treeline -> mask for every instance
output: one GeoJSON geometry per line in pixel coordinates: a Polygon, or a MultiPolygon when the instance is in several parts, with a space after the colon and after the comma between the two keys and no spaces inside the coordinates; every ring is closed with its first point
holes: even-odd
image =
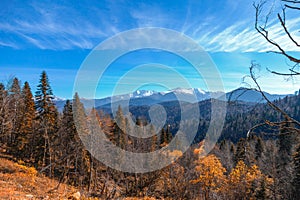
{"type": "MultiPolygon", "coordinates": [[[[229,140],[224,140],[217,144],[209,155],[205,155],[205,141],[195,144],[186,153],[176,152],[182,156],[175,162],[160,170],[143,174],[137,173],[128,173],[115,170],[106,166],[93,157],[85,148],[78,133],[78,128],[75,123],[84,123],[95,117],[97,124],[104,132],[110,141],[124,150],[135,152],[149,152],[157,150],[167,145],[172,139],[170,128],[172,124],[160,130],[158,134],[152,134],[157,131],[153,126],[145,128],[148,122],[143,118],[137,118],[135,124],[131,124],[128,116],[124,114],[120,106],[114,119],[109,115],[95,109],[87,112],[80,101],[79,95],[75,94],[73,101],[67,100],[62,113],[58,112],[53,101],[54,97],[46,72],[42,72],[34,97],[27,81],[21,88],[19,79],[15,78],[6,87],[0,82],[0,142],[1,154],[10,154],[17,160],[21,160],[30,166],[34,166],[39,172],[56,179],[61,183],[67,183],[83,190],[89,195],[105,199],[114,199],[120,197],[142,197],[146,196],[158,198],[175,199],[299,199],[300,177],[300,157],[299,134],[289,128],[291,124],[285,124],[278,130],[273,130],[274,137],[269,139],[254,135],[234,143],[229,140]],[[140,135],[150,131],[153,136],[146,139],[139,139],[129,135],[129,131],[140,135]],[[73,113],[78,113],[74,121],[73,113]]],[[[231,118],[231,128],[232,132],[236,132],[241,124],[246,122],[242,120],[242,114],[238,110],[229,112],[238,115],[236,119],[231,118]]],[[[284,100],[287,104],[297,101],[299,97],[289,97],[290,99],[284,100]]],[[[199,129],[207,127],[206,122],[202,120],[199,129]]],[[[257,116],[257,123],[261,119],[257,116]]],[[[297,112],[298,107],[293,112],[297,112]]]]}

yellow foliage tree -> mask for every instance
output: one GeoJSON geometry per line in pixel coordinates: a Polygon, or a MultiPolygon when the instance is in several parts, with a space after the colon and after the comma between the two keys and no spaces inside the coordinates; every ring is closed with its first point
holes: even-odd
{"type": "Polygon", "coordinates": [[[219,192],[223,189],[225,184],[226,178],[224,174],[226,170],[222,165],[219,159],[214,155],[208,155],[198,160],[198,165],[196,166],[196,170],[199,174],[199,177],[195,180],[190,181],[194,184],[199,184],[201,188],[201,189],[204,193],[204,199],[209,199],[210,194],[219,192]]]}
{"type": "Polygon", "coordinates": [[[243,199],[247,196],[247,199],[254,199],[255,197],[255,189],[258,188],[262,178],[264,178],[264,176],[256,165],[251,165],[253,166],[249,167],[242,161],[239,161],[236,166],[231,172],[228,179],[228,190],[227,194],[233,198],[243,199]]]}

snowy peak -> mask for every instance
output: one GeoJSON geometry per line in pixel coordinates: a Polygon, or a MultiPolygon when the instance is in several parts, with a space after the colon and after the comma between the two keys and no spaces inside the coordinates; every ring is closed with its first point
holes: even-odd
{"type": "Polygon", "coordinates": [[[136,98],[138,98],[150,96],[157,92],[150,90],[136,90],[136,91],[132,93],[131,97],[136,98]]]}
{"type": "MultiPolygon", "coordinates": [[[[226,94],[222,92],[209,92],[204,90],[200,88],[174,88],[176,89],[168,90],[163,92],[159,92],[151,90],[137,90],[133,92],[128,94],[118,95],[101,99],[80,99],[86,108],[99,107],[104,106],[108,106],[112,104],[121,105],[128,103],[129,100],[131,105],[149,105],[158,104],[164,102],[178,101],[182,101],[192,103],[198,102],[212,98],[217,99],[220,97],[225,97],[229,100],[233,101],[256,102],[264,102],[264,101],[260,93],[256,91],[243,88],[239,88],[226,94]]],[[[65,99],[55,98],[55,102],[60,111],[62,110],[65,102],[65,99]]],[[[274,95],[267,93],[264,94],[272,101],[281,98],[285,97],[287,95],[274,95]]]]}
{"type": "Polygon", "coordinates": [[[167,92],[160,92],[163,94],[171,93],[178,94],[195,95],[200,94],[208,94],[210,93],[203,90],[200,88],[174,88],[176,89],[165,91],[167,92]]]}
{"type": "Polygon", "coordinates": [[[183,88],[177,88],[171,91],[176,94],[185,94],[194,95],[195,94],[194,91],[196,89],[190,88],[187,89],[183,88]]]}

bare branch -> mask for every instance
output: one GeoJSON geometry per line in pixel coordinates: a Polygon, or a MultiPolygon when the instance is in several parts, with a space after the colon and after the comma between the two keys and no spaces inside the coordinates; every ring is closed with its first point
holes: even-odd
{"type": "Polygon", "coordinates": [[[298,4],[296,3],[300,3],[300,1],[298,0],[281,0],[284,2],[298,4]]]}
{"type": "Polygon", "coordinates": [[[300,10],[300,7],[291,6],[286,4],[285,3],[285,7],[286,7],[291,9],[300,10]]]}
{"type": "Polygon", "coordinates": [[[280,108],[273,103],[267,98],[265,94],[262,90],[260,86],[257,81],[257,79],[254,74],[253,70],[257,64],[253,63],[252,62],[250,69],[250,76],[254,82],[258,89],[257,91],[259,91],[263,97],[267,102],[270,107],[282,114],[285,119],[285,121],[290,121],[300,126],[300,122],[299,122],[291,117],[285,112],[280,108]]]}
{"type": "Polygon", "coordinates": [[[279,21],[280,19],[281,24],[284,29],[285,32],[293,43],[297,46],[300,47],[300,43],[299,45],[296,40],[292,37],[289,31],[288,31],[286,26],[285,23],[280,15],[281,14],[277,14],[279,21]]]}
{"type": "Polygon", "coordinates": [[[269,37],[268,32],[265,28],[258,25],[258,18],[262,8],[261,9],[261,5],[259,5],[253,4],[254,8],[255,6],[256,11],[255,24],[255,28],[259,34],[260,33],[266,40],[266,41],[276,47],[279,51],[280,52],[276,52],[285,56],[291,61],[296,63],[300,63],[300,59],[298,59],[292,56],[287,53],[286,52],[280,45],[271,39],[269,37]]]}
{"type": "Polygon", "coordinates": [[[273,71],[267,68],[267,70],[271,73],[276,74],[274,75],[288,76],[293,76],[300,75],[300,73],[295,71],[291,69],[288,70],[292,72],[290,73],[283,73],[275,71],[273,71]]]}

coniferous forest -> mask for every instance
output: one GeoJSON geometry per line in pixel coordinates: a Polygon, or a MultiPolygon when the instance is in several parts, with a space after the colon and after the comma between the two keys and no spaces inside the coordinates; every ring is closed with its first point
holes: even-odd
{"type": "MultiPolygon", "coordinates": [[[[122,197],[145,197],[163,199],[299,199],[300,167],[299,161],[300,149],[297,125],[291,126],[286,122],[275,128],[262,126],[253,131],[247,136],[247,130],[265,120],[270,122],[283,119],[279,114],[271,109],[261,109],[266,107],[266,103],[246,105],[238,101],[228,102],[228,111],[224,128],[218,143],[210,153],[204,157],[199,156],[204,150],[205,141],[201,136],[201,132],[207,130],[205,116],[200,122],[199,131],[190,149],[184,153],[177,161],[162,169],[142,174],[121,172],[108,167],[97,160],[86,150],[77,132],[73,116],[73,109],[84,111],[81,120],[87,120],[92,116],[96,116],[97,121],[111,142],[123,149],[139,152],[154,151],[167,145],[172,139],[173,135],[169,127],[163,127],[159,134],[145,140],[140,140],[130,136],[125,131],[133,128],[120,106],[116,113],[116,119],[118,123],[108,114],[94,108],[87,111],[81,102],[78,94],[76,93],[73,100],[67,100],[62,112],[58,112],[55,104],[53,92],[45,70],[41,75],[35,94],[32,94],[30,85],[26,82],[22,85],[17,77],[5,85],[1,82],[0,89],[1,130],[0,135],[2,158],[9,155],[11,159],[28,167],[35,167],[37,173],[56,180],[61,184],[73,185],[87,197],[93,197],[103,199],[114,199],[122,197]],[[126,127],[125,129],[121,128],[116,124],[126,127]]],[[[300,95],[295,95],[274,101],[274,104],[281,107],[295,119],[299,119],[300,95]]],[[[136,116],[136,125],[142,129],[148,123],[146,118],[136,116]]],[[[153,127],[146,131],[155,131],[153,127]]],[[[58,188],[48,188],[53,191],[58,188]]]]}
{"type": "MultiPolygon", "coordinates": [[[[251,7],[254,21],[252,29],[249,28],[248,2],[220,1],[214,3],[201,1],[203,9],[199,15],[198,5],[191,4],[181,13],[183,5],[177,2],[172,6],[178,11],[176,20],[169,22],[173,15],[159,15],[161,9],[168,13],[174,8],[160,3],[157,10],[145,3],[95,5],[80,4],[63,6],[55,4],[53,11],[36,3],[17,6],[4,2],[4,8],[0,14],[0,55],[7,63],[1,61],[1,74],[3,65],[13,66],[13,61],[20,59],[20,66],[27,66],[30,59],[36,65],[35,61],[42,62],[45,58],[48,67],[36,78],[38,84],[30,85],[34,80],[22,80],[14,76],[6,81],[0,81],[0,199],[181,199],[216,200],[300,200],[300,91],[269,100],[271,96],[263,90],[282,86],[283,90],[290,86],[273,82],[275,76],[297,85],[300,73],[299,42],[299,22],[300,0],[288,0],[270,1],[254,1],[251,7]],[[179,41],[162,33],[169,27],[165,21],[173,25],[172,36],[178,28],[181,18],[185,20],[178,34],[183,37],[186,32],[188,37],[201,42],[220,66],[227,68],[221,70],[224,83],[233,86],[236,76],[245,75],[240,82],[248,86],[234,90],[238,94],[221,92],[227,99],[213,96],[197,102],[179,101],[160,101],[158,106],[159,116],[165,109],[166,121],[161,127],[155,127],[151,121],[151,104],[144,103],[130,104],[126,107],[119,106],[112,112],[112,104],[90,107],[84,105],[84,97],[75,91],[74,96],[64,102],[63,110],[59,106],[55,94],[51,86],[51,80],[46,71],[62,60],[61,64],[77,65],[75,56],[70,49],[90,49],[95,45],[92,41],[100,34],[105,45],[105,56],[123,51],[123,41],[121,36],[115,44],[107,44],[106,36],[135,28],[147,28],[138,30],[139,34],[129,37],[133,44],[146,42],[131,40],[135,38],[149,36],[142,31],[154,25],[162,28],[153,36],[156,42],[163,38],[168,41],[174,39],[175,47],[179,41]],[[133,155],[156,152],[164,149],[165,156],[136,160],[129,166],[140,164],[147,169],[155,169],[142,173],[118,170],[97,159],[97,155],[106,156],[120,165],[128,161],[124,152],[129,152],[133,155]],[[222,124],[213,117],[212,104],[226,104],[225,122],[215,145],[212,141],[216,138],[217,128],[209,126],[222,124]],[[196,133],[186,151],[172,150],[167,149],[175,139],[177,146],[184,146],[191,137],[191,129],[186,128],[183,133],[181,127],[196,127],[196,133]],[[175,159],[161,169],[157,170],[155,164],[160,164],[166,155],[175,159]],[[104,144],[112,144],[122,150],[110,152],[109,145],[96,146],[100,139],[105,140],[104,144]],[[80,19],[79,11],[90,20],[97,19],[97,27],[80,19]],[[181,107],[187,108],[188,119],[182,120],[181,107]],[[246,66],[243,62],[251,57],[259,59],[246,66]],[[261,97],[262,101],[246,101],[257,94],[261,97]],[[21,41],[30,53],[23,52],[22,45],[13,44],[21,41]],[[53,60],[47,55],[54,56],[59,52],[66,53],[53,60]],[[119,14],[127,9],[129,13],[112,16],[111,9],[119,14]],[[69,11],[75,20],[64,15],[65,11],[69,11]],[[247,98],[239,99],[247,91],[251,92],[247,98]],[[195,16],[197,20],[190,24],[186,22],[195,16]],[[199,108],[200,114],[196,117],[194,108],[199,108]],[[67,18],[67,23],[57,25],[55,21],[63,22],[67,18]],[[41,59],[33,55],[41,51],[41,59]],[[28,13],[33,20],[25,21],[28,13]],[[267,57],[266,52],[279,57],[267,57]],[[262,66],[266,73],[259,74],[262,66]],[[208,27],[208,32],[204,33],[200,31],[208,27]],[[69,29],[63,30],[69,24],[73,25],[69,29]],[[246,76],[244,68],[250,69],[246,76]],[[211,127],[212,134],[206,137],[211,127]],[[278,61],[282,57],[285,65],[278,61]],[[44,19],[41,24],[36,18],[44,19]],[[244,67],[238,69],[229,65],[244,67]],[[99,23],[104,26],[99,31],[99,23]],[[248,18],[240,21],[235,18],[248,18]],[[105,27],[111,23],[116,26],[105,27]],[[104,134],[99,136],[100,128],[104,134]],[[21,57],[15,58],[14,52],[21,57]],[[95,18],[97,12],[102,14],[95,18]],[[182,140],[178,140],[179,133],[182,140]]],[[[198,80],[182,66],[177,67],[184,61],[171,61],[166,64],[182,69],[181,73],[194,81],[198,80]]],[[[131,50],[128,58],[121,57],[121,64],[141,64],[138,56],[132,58],[131,50]]],[[[128,66],[107,72],[113,74],[106,83],[110,84],[120,71],[130,75],[128,66]]],[[[61,78],[70,77],[67,73],[57,67],[57,73],[61,78]]],[[[154,67],[145,74],[155,78],[154,67]]],[[[169,53],[163,58],[159,57],[158,61],[173,58],[169,53]]],[[[155,51],[148,57],[154,57],[165,50],[159,51],[155,51]]],[[[181,82],[166,76],[159,75],[163,79],[181,82]]],[[[147,50],[153,38],[146,38],[147,50]]],[[[147,52],[142,51],[137,54],[144,58],[147,52]]],[[[145,77],[133,77],[136,83],[145,77]]],[[[74,68],[68,68],[69,72],[79,70],[74,68]]],[[[221,116],[223,111],[216,109],[221,116]]],[[[188,47],[179,50],[188,51],[188,47]]]]}

